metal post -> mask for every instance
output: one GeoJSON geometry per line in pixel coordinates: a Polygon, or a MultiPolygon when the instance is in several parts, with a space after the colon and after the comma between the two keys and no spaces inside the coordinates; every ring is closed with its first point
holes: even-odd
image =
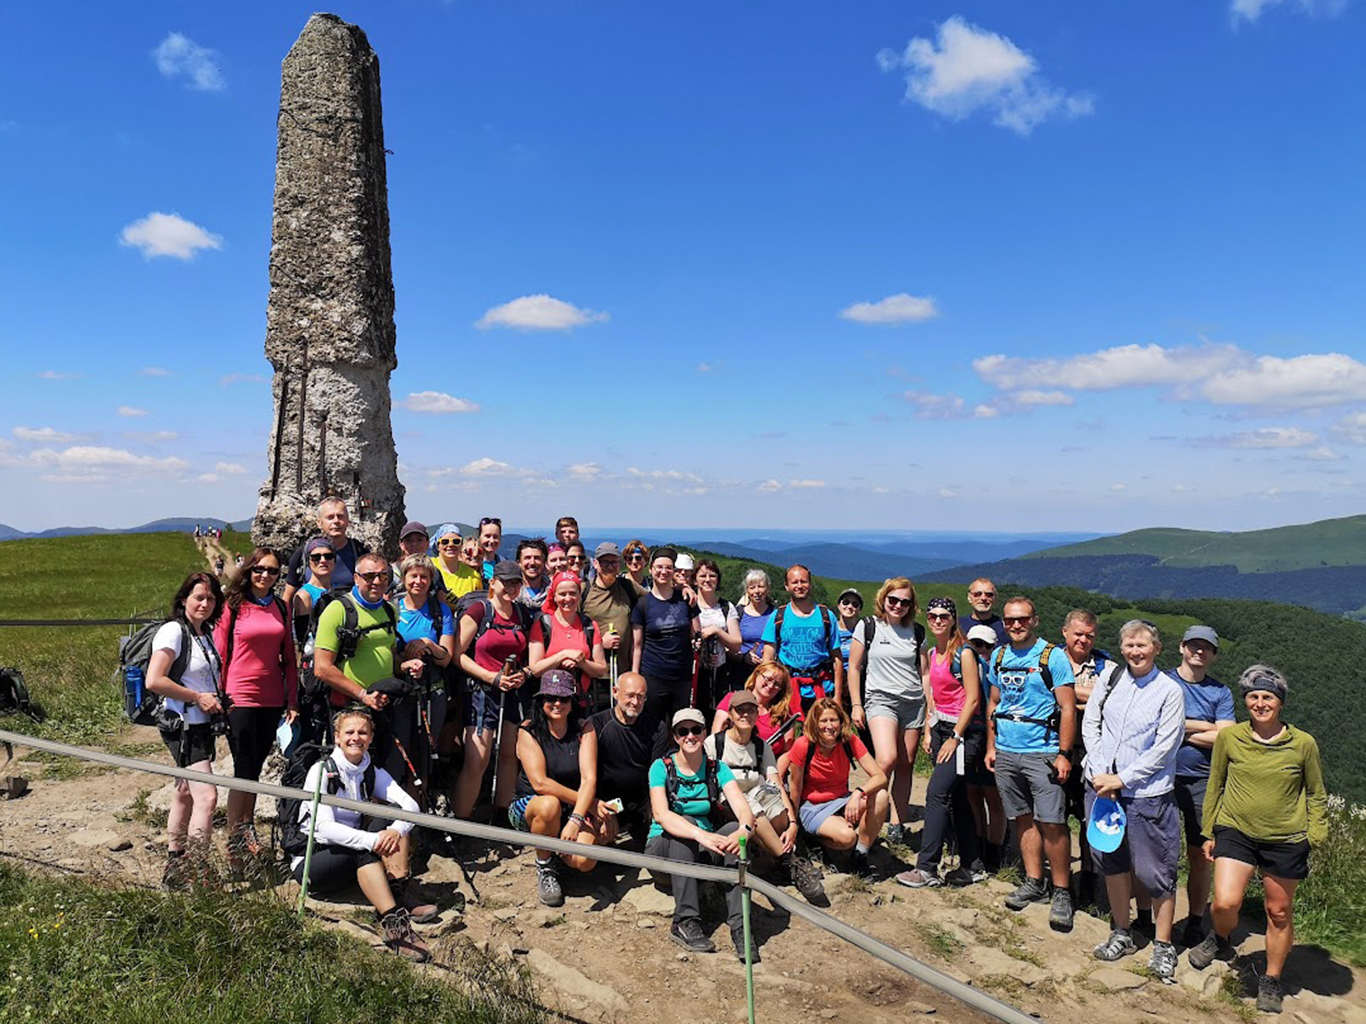
{"type": "Polygon", "coordinates": [[[312,801],[306,849],[304,857],[303,872],[298,907],[298,913],[302,917],[305,912],[309,883],[312,853],[314,848],[317,819],[323,782],[327,772],[325,760],[318,762],[319,774],[312,801]]]}
{"type": "Polygon", "coordinates": [[[755,1024],[755,1007],[751,928],[751,896],[747,876],[748,865],[747,846],[748,837],[742,832],[738,837],[739,845],[738,884],[741,889],[744,953],[748,1018],[749,1024],[755,1024]]]}

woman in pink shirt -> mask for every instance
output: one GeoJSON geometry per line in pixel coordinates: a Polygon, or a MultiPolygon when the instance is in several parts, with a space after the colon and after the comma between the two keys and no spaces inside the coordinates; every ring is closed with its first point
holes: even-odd
{"type": "MultiPolygon", "coordinates": [[[[223,689],[228,699],[229,742],[236,777],[257,781],[272,745],[283,714],[292,723],[298,712],[298,679],[295,649],[290,629],[291,620],[282,600],[273,593],[281,571],[281,560],[275,552],[258,547],[242,565],[227,587],[226,610],[216,626],[214,643],[221,656],[223,689]]],[[[227,810],[229,867],[240,874],[246,860],[261,857],[262,849],[254,828],[255,794],[234,790],[228,795],[227,810]]]]}

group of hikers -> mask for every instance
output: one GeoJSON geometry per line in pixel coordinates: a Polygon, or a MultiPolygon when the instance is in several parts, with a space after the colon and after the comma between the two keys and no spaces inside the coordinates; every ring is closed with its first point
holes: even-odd
{"type": "MultiPolygon", "coordinates": [[[[258,547],[226,584],[202,572],[186,579],[154,641],[147,685],[183,716],[183,728],[162,734],[178,765],[210,771],[217,734],[228,737],[235,776],[257,780],[275,742],[315,752],[302,788],[470,819],[486,787],[495,822],[581,845],[576,855],[536,851],[537,893],[545,905],[562,905],[561,870],[591,871],[594,847],[626,841],[671,861],[734,864],[745,834],[762,870],[816,904],[826,902],[820,858],[862,875],[877,874],[869,852],[884,839],[903,854],[912,835],[912,770],[922,749],[931,762],[915,865],[893,876],[910,889],[982,883],[1017,856],[1024,879],[1003,901],[1013,912],[1046,902],[1051,928],[1071,930],[1075,905],[1108,907],[1113,930],[1093,956],[1111,962],[1136,952],[1135,930],[1151,937],[1150,971],[1166,981],[1176,976],[1179,943],[1194,970],[1235,955],[1230,939],[1248,882],[1260,871],[1265,894],[1267,963],[1256,1005],[1280,1010],[1282,969],[1293,941],[1293,894],[1326,830],[1326,799],[1315,740],[1281,719],[1290,683],[1272,666],[1251,665],[1237,682],[1249,719],[1236,724],[1233,693],[1210,675],[1221,640],[1207,624],[1185,630],[1176,669],[1155,667],[1164,645],[1156,624],[1136,619],[1120,627],[1118,658],[1096,648],[1098,617],[1081,607],[1066,615],[1056,642],[1041,635],[1038,610],[1024,595],[998,601],[990,579],[971,583],[964,615],[947,596],[921,603],[908,577],[885,579],[866,613],[860,591],[846,589],[831,609],[815,602],[810,571],[796,564],[785,572],[786,604],[775,605],[766,573],[751,568],[728,599],[717,562],[635,540],[585,549],[573,517],[559,519],[553,542],[525,538],[503,558],[501,521],[485,517],[476,528],[404,524],[394,564],[350,536],[346,503],[330,498],[319,506],[318,533],[288,558],[258,547]],[[1174,910],[1184,832],[1190,914],[1178,934],[1174,910]],[[1071,816],[1081,823],[1080,871],[1073,880],[1071,816]]],[[[320,893],[357,883],[379,916],[386,944],[415,960],[429,955],[412,925],[438,916],[409,878],[417,857],[409,823],[320,806],[308,884],[320,893]]],[[[170,812],[166,886],[186,885],[205,872],[217,790],[209,784],[179,783],[170,812]]],[[[693,879],[674,875],[672,939],[690,951],[714,952],[693,879]]],[[[252,795],[233,791],[227,803],[228,865],[237,872],[262,855],[252,795]]],[[[760,960],[757,945],[746,950],[737,887],[726,887],[727,921],[737,956],[760,960]]],[[[307,801],[289,812],[294,833],[309,828],[307,801]]],[[[302,850],[290,862],[302,882],[302,850]]]]}

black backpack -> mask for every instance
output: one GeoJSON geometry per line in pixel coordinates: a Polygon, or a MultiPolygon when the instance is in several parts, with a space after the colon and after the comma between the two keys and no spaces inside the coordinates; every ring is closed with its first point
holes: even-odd
{"type": "MultiPolygon", "coordinates": [[[[704,756],[704,777],[708,798],[712,811],[719,811],[721,804],[721,789],[719,781],[718,761],[704,756]]],[[[663,759],[666,772],[665,791],[669,810],[674,812],[680,787],[680,780],[673,754],[669,753],[663,759]]]]}
{"type": "MultiPolygon", "coordinates": [[[[484,593],[481,597],[467,603],[461,610],[461,614],[473,609],[476,604],[480,606],[477,613],[478,623],[475,633],[466,648],[466,652],[472,659],[479,639],[490,629],[506,629],[510,627],[495,626],[496,612],[492,603],[484,593]]],[[[526,636],[529,632],[533,610],[513,600],[512,604],[517,622],[516,626],[511,628],[518,629],[526,636]]],[[[490,685],[471,676],[467,676],[471,683],[485,686],[490,685]]],[[[471,594],[464,597],[475,596],[471,594]]]]}
{"type": "MultiPolygon", "coordinates": [[[[278,847],[291,857],[305,855],[307,846],[308,831],[300,820],[300,813],[305,801],[300,798],[276,798],[277,811],[278,847]]],[[[308,772],[324,755],[325,747],[316,743],[302,743],[289,758],[281,778],[280,785],[292,789],[304,789],[308,772]]],[[[329,752],[325,759],[323,793],[335,796],[341,788],[340,774],[329,752]]],[[[372,758],[366,769],[362,780],[361,797],[364,802],[370,800],[374,792],[376,769],[372,758]]],[[[311,792],[308,801],[311,807],[311,792]]]]}
{"type": "MultiPolygon", "coordinates": [[[[153,651],[153,639],[165,622],[158,621],[143,626],[130,637],[120,637],[119,666],[115,673],[115,680],[124,694],[124,715],[133,725],[160,725],[164,719],[164,697],[146,689],[148,667],[153,651]],[[130,684],[130,676],[140,676],[140,681],[130,684]]],[[[166,673],[173,682],[179,683],[188,666],[193,637],[187,623],[178,622],[182,632],[180,650],[166,673]]]]}
{"type": "MultiPolygon", "coordinates": [[[[851,770],[859,764],[851,740],[846,738],[842,740],[842,745],[850,764],[851,770]]],[[[818,746],[818,742],[808,740],[808,746],[803,764],[803,773],[807,770],[818,746]]]]}
{"type": "Polygon", "coordinates": [[[39,725],[46,720],[46,714],[41,705],[33,703],[21,671],[16,667],[0,667],[0,719],[17,713],[25,715],[39,725]]]}
{"type": "Polygon", "coordinates": [[[396,613],[392,604],[386,600],[383,604],[388,621],[374,624],[363,628],[359,627],[358,612],[355,602],[350,594],[323,593],[314,602],[310,616],[309,639],[305,646],[300,668],[301,688],[305,697],[315,701],[329,690],[326,683],[318,680],[314,672],[315,646],[318,622],[324,610],[334,602],[340,602],[344,610],[344,622],[337,632],[338,640],[337,663],[356,656],[361,638],[376,630],[388,630],[397,642],[398,634],[396,613]]]}
{"type": "MultiPolygon", "coordinates": [[[[596,625],[588,615],[580,611],[578,615],[581,628],[584,630],[586,642],[591,656],[591,652],[596,640],[596,625]]],[[[554,614],[542,612],[538,618],[541,627],[544,645],[549,648],[551,640],[551,632],[554,625],[554,614]]]]}

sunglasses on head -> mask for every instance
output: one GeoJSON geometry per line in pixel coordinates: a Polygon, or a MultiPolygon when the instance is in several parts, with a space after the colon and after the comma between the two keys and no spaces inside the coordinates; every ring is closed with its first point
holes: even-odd
{"type": "Polygon", "coordinates": [[[705,730],[703,726],[699,725],[691,725],[689,726],[679,726],[674,731],[676,736],[680,738],[692,736],[700,736],[704,734],[705,730]]]}
{"type": "Polygon", "coordinates": [[[496,517],[484,517],[480,519],[479,525],[481,528],[486,525],[493,525],[498,526],[501,530],[501,519],[496,517]]]}
{"type": "Polygon", "coordinates": [[[309,554],[309,560],[313,562],[320,562],[333,561],[336,557],[335,553],[329,552],[325,553],[319,552],[309,554]]]}
{"type": "Polygon", "coordinates": [[[272,567],[257,565],[251,567],[250,572],[254,575],[263,575],[273,577],[280,575],[280,569],[277,567],[272,567]]]}

